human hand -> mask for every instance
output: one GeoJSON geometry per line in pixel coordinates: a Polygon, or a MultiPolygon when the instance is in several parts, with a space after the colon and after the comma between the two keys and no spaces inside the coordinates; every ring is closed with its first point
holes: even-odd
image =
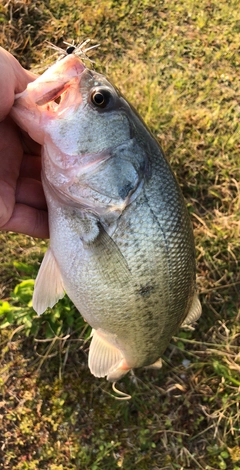
{"type": "Polygon", "coordinates": [[[49,236],[48,228],[47,207],[41,183],[41,165],[40,146],[18,127],[8,115],[14,102],[14,95],[23,91],[29,82],[33,81],[36,77],[31,73],[22,68],[18,61],[9,53],[0,47],[0,158],[0,230],[9,231],[20,232],[31,236],[45,238],[49,236]]]}

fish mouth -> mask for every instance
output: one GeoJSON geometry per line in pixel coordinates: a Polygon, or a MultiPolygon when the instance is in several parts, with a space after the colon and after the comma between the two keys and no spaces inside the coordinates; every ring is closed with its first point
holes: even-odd
{"type": "Polygon", "coordinates": [[[45,130],[50,120],[54,120],[57,116],[61,118],[77,108],[82,102],[82,96],[80,92],[79,87],[82,75],[86,68],[80,58],[75,55],[69,55],[54,64],[33,82],[29,83],[24,91],[15,95],[15,100],[11,111],[11,115],[17,124],[31,136],[31,138],[43,146],[45,137],[45,130]]]}
{"type": "Polygon", "coordinates": [[[43,106],[52,102],[58,105],[60,104],[62,100],[62,96],[65,91],[68,90],[71,85],[71,83],[69,82],[65,82],[67,83],[64,83],[59,86],[57,86],[50,90],[35,102],[35,104],[39,106],[43,106]]]}
{"type": "Polygon", "coordinates": [[[50,80],[49,82],[45,76],[44,87],[44,92],[35,97],[35,105],[45,109],[46,111],[60,114],[66,110],[80,105],[82,101],[81,93],[79,93],[79,86],[82,74],[86,69],[85,65],[82,62],[77,56],[68,56],[58,63],[54,64],[50,80]]]}
{"type": "Polygon", "coordinates": [[[81,102],[79,90],[79,85],[82,73],[87,69],[80,58],[74,55],[68,55],[68,56],[52,65],[50,68],[34,81],[28,84],[27,89],[23,92],[15,96],[15,102],[22,103],[24,100],[31,104],[41,108],[41,112],[45,110],[50,111],[61,111],[62,104],[66,107],[70,106],[70,98],[72,103],[79,104],[79,100],[81,102]],[[68,101],[69,93],[68,93],[71,89],[71,95],[68,101]]]}
{"type": "Polygon", "coordinates": [[[66,82],[55,86],[38,99],[35,103],[37,107],[41,108],[41,112],[46,112],[49,117],[52,115],[52,117],[57,114],[58,117],[60,117],[68,111],[79,106],[82,102],[82,97],[80,92],[79,94],[79,81],[78,77],[66,82]]]}

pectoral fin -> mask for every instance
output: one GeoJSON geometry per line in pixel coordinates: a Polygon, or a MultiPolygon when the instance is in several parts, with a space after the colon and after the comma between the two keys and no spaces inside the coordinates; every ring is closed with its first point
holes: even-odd
{"type": "Polygon", "coordinates": [[[100,276],[108,282],[115,283],[118,285],[122,285],[132,281],[132,277],[127,262],[118,246],[107,232],[100,221],[94,216],[90,214],[78,214],[78,228],[81,239],[86,246],[88,251],[93,257],[95,264],[95,271],[99,272],[100,276]]]}
{"type": "Polygon", "coordinates": [[[191,307],[187,316],[184,320],[181,326],[181,327],[185,327],[190,325],[198,320],[201,315],[202,311],[201,303],[200,302],[197,294],[195,294],[193,300],[191,307]]]}
{"type": "Polygon", "coordinates": [[[95,253],[97,261],[96,267],[107,280],[120,284],[128,282],[131,280],[131,274],[129,270],[127,262],[116,244],[111,237],[110,237],[101,224],[99,224],[99,233],[91,247],[89,244],[89,250],[92,249],[95,253]]]}
{"type": "Polygon", "coordinates": [[[125,360],[120,350],[108,341],[107,335],[101,333],[95,330],[92,330],[92,336],[93,336],[90,347],[88,363],[91,372],[94,376],[99,377],[103,377],[107,376],[107,379],[111,381],[116,381],[117,380],[127,373],[129,369],[126,364],[125,360]]]}
{"type": "Polygon", "coordinates": [[[55,258],[52,252],[51,248],[48,248],[41,265],[35,282],[33,298],[33,307],[36,312],[40,315],[49,307],[53,307],[57,301],[63,297],[65,293],[62,279],[60,271],[55,258]]]}

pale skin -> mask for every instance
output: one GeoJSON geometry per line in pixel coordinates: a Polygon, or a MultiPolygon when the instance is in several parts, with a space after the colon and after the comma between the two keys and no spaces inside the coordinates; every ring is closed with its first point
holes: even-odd
{"type": "Polygon", "coordinates": [[[36,77],[30,72],[22,68],[18,61],[9,53],[0,47],[0,158],[0,230],[18,232],[35,237],[45,238],[49,237],[48,224],[47,208],[41,182],[41,159],[40,155],[41,149],[39,145],[35,142],[14,123],[9,115],[12,106],[14,102],[14,95],[23,91],[29,82],[33,81],[36,77]]]}

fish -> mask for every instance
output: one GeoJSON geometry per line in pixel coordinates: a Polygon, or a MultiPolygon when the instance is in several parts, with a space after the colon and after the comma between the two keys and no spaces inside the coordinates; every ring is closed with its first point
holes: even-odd
{"type": "Polygon", "coordinates": [[[17,124],[42,146],[42,182],[48,207],[50,235],[50,243],[39,270],[35,283],[33,298],[33,307],[39,315],[56,304],[66,293],[92,329],[88,360],[89,369],[95,377],[106,377],[108,381],[115,383],[131,370],[146,367],[160,367],[161,359],[172,337],[180,326],[187,326],[197,321],[201,314],[201,306],[196,289],[196,268],[193,230],[183,196],[175,176],[159,144],[135,109],[106,77],[87,67],[72,47],[72,51],[56,62],[22,92],[16,95],[11,114],[17,124]]]}

